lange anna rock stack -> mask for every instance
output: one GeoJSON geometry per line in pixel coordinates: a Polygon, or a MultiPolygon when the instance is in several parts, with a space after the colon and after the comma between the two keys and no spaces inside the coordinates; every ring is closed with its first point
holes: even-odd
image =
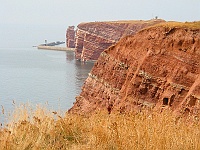
{"type": "Polygon", "coordinates": [[[66,46],[69,48],[75,48],[75,26],[69,26],[66,32],[66,46]]]}

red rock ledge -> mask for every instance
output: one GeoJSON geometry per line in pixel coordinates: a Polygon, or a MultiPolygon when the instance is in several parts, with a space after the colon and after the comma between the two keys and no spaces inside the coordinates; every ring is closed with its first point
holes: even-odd
{"type": "Polygon", "coordinates": [[[78,25],[76,33],[75,46],[75,51],[76,59],[83,61],[93,60],[97,60],[101,53],[102,52],[110,46],[117,42],[118,41],[122,38],[128,35],[133,35],[142,29],[165,21],[160,19],[152,19],[154,20],[142,21],[123,21],[103,22],[96,22],[82,23],[78,25]]]}
{"type": "MultiPolygon", "coordinates": [[[[83,86],[81,94],[77,97],[73,107],[68,111],[72,113],[89,113],[98,110],[106,110],[110,113],[117,111],[122,112],[139,111],[145,107],[149,107],[160,110],[166,108],[185,114],[191,113],[195,115],[200,113],[200,22],[190,23],[180,23],[173,22],[169,23],[166,23],[145,29],[133,36],[128,36],[122,39],[116,44],[110,47],[102,53],[93,68],[83,86]]],[[[112,39],[118,40],[120,36],[113,36],[122,33],[120,32],[112,35],[112,39]]],[[[105,36],[108,31],[106,32],[102,32],[105,36]]],[[[78,33],[83,30],[79,29],[78,33]]]]}

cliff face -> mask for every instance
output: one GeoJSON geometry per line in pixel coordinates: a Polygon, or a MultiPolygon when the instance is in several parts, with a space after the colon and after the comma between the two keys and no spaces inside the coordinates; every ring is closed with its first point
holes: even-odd
{"type": "Polygon", "coordinates": [[[66,32],[66,46],[70,48],[75,48],[75,32],[74,28],[76,27],[73,26],[69,26],[66,32]]]}
{"type": "Polygon", "coordinates": [[[103,50],[107,49],[110,46],[118,41],[123,37],[127,36],[128,35],[133,35],[140,30],[146,27],[154,25],[164,21],[165,20],[155,19],[156,20],[142,21],[128,21],[108,22],[98,22],[82,23],[78,25],[76,34],[75,49],[76,58],[83,61],[93,60],[97,60],[103,50]]]}
{"type": "MultiPolygon", "coordinates": [[[[138,111],[143,107],[151,107],[155,109],[168,108],[184,113],[198,114],[200,109],[200,29],[179,26],[177,27],[165,25],[161,25],[159,26],[145,29],[133,36],[128,36],[122,39],[115,45],[102,52],[98,60],[94,66],[83,86],[81,94],[76,99],[74,106],[69,111],[73,113],[87,113],[99,110],[107,110],[109,114],[113,111],[118,111],[122,112],[127,111],[138,111]]],[[[200,27],[200,22],[197,23],[200,27]]]]}

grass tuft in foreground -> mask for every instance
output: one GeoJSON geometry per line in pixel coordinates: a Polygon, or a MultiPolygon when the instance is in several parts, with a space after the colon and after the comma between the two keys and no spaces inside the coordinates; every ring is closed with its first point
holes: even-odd
{"type": "Polygon", "coordinates": [[[135,115],[131,114],[112,114],[108,115],[107,113],[101,112],[92,115],[84,116],[70,114],[66,114],[64,117],[60,117],[58,113],[54,112],[50,112],[40,107],[34,110],[23,106],[15,110],[13,117],[8,125],[0,130],[0,149],[17,150],[40,149],[65,149],[84,150],[88,149],[107,150],[129,150],[131,149],[138,150],[170,149],[176,150],[185,149],[200,149],[200,124],[197,122],[187,124],[185,119],[178,119],[173,116],[171,112],[167,111],[162,113],[149,113],[145,111],[135,115]]]}

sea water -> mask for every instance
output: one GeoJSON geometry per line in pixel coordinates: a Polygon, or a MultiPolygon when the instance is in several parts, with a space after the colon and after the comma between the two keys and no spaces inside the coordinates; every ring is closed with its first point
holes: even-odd
{"type": "MultiPolygon", "coordinates": [[[[24,46],[22,41],[15,42],[20,39],[12,39],[10,44],[6,41],[0,45],[0,103],[2,111],[12,111],[14,105],[23,104],[29,103],[33,105],[46,105],[48,109],[56,111],[60,110],[62,111],[66,111],[73,106],[73,102],[75,102],[75,97],[80,94],[81,88],[90,71],[94,64],[90,62],[85,63],[75,60],[75,55],[73,51],[61,51],[43,50],[39,50],[35,47],[30,44],[28,46],[29,41],[20,34],[19,38],[23,38],[24,42],[28,41],[24,46]]],[[[1,109],[0,113],[1,121],[3,116],[1,109]]],[[[22,35],[26,36],[23,32],[22,35]]],[[[3,40],[3,36],[2,38],[1,43],[3,40]]]]}

